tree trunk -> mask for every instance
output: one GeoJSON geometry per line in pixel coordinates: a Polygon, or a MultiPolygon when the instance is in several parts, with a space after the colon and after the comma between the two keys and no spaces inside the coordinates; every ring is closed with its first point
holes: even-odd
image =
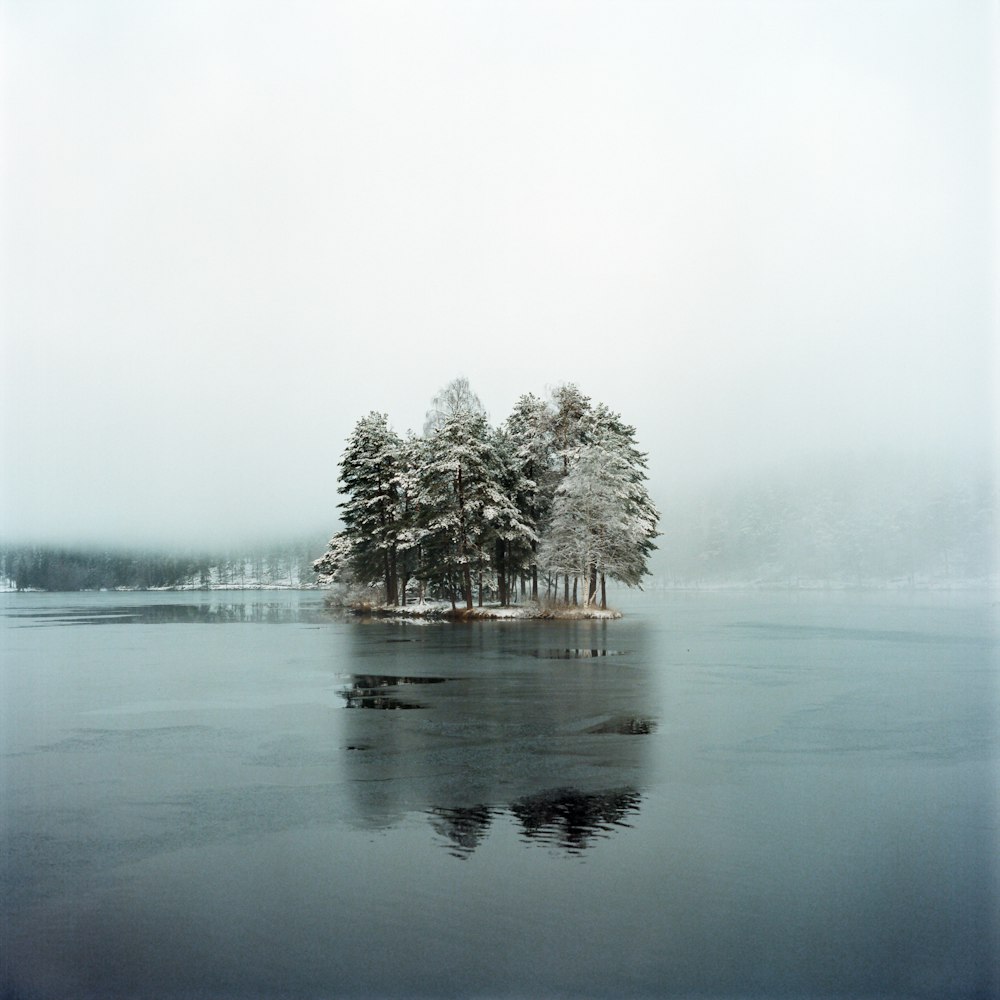
{"type": "Polygon", "coordinates": [[[579,578],[575,575],[573,579],[572,596],[572,602],[575,607],[578,603],[578,582],[579,578]]]}
{"type": "Polygon", "coordinates": [[[538,570],[537,565],[532,564],[532,599],[537,602],[538,599],[538,570]]]}
{"type": "Polygon", "coordinates": [[[473,605],[472,598],[472,588],[470,564],[466,558],[466,512],[464,498],[464,489],[462,468],[459,464],[456,477],[459,523],[459,537],[458,554],[462,561],[462,566],[464,597],[467,610],[472,610],[473,605]]]}
{"type": "Polygon", "coordinates": [[[569,605],[569,578],[568,574],[564,574],[564,595],[563,599],[565,604],[569,605]]]}
{"type": "Polygon", "coordinates": [[[604,573],[600,573],[601,604],[601,608],[606,610],[607,606],[606,595],[606,582],[604,573]]]}
{"type": "Polygon", "coordinates": [[[387,548],[384,552],[384,574],[386,597],[386,603],[392,605],[396,603],[395,584],[395,576],[390,557],[390,553],[387,548]]]}
{"type": "Polygon", "coordinates": [[[496,555],[496,572],[498,588],[498,598],[501,606],[505,607],[509,604],[508,591],[508,583],[506,559],[506,544],[504,539],[498,538],[496,541],[495,551],[496,555]]]}
{"type": "Polygon", "coordinates": [[[587,605],[591,606],[595,603],[597,590],[597,569],[596,564],[592,562],[590,566],[587,601],[587,605]]]}
{"type": "Polygon", "coordinates": [[[467,561],[463,566],[463,577],[464,597],[467,610],[472,610],[473,606],[471,571],[470,565],[467,561]]]}

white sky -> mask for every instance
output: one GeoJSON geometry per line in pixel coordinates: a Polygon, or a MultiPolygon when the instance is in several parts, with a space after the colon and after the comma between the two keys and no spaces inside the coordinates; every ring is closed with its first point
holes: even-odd
{"type": "Polygon", "coordinates": [[[454,376],[466,375],[498,422],[520,393],[571,380],[637,425],[661,506],[673,490],[728,469],[832,452],[991,450],[997,256],[990,141],[996,107],[997,3],[960,0],[605,2],[331,2],[0,0],[2,19],[2,489],[0,537],[201,544],[335,527],[336,463],[353,422],[371,409],[386,410],[398,430],[419,429],[431,395],[454,376]]]}

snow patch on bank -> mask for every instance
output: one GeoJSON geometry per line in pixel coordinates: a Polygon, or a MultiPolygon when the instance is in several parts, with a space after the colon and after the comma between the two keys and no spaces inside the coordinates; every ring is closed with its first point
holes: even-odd
{"type": "Polygon", "coordinates": [[[451,603],[428,601],[404,606],[368,603],[363,601],[347,604],[347,610],[356,615],[376,617],[404,621],[447,620],[452,621],[488,620],[505,621],[528,620],[612,620],[622,618],[622,613],[618,610],[579,606],[545,606],[534,604],[511,606],[503,606],[492,604],[467,609],[463,607],[452,608],[451,603]]]}

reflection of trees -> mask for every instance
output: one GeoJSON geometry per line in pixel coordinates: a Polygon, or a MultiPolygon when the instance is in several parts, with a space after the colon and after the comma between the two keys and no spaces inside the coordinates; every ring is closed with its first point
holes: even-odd
{"type": "Polygon", "coordinates": [[[463,860],[469,857],[486,835],[497,811],[491,807],[480,805],[472,807],[447,808],[437,807],[430,811],[431,823],[436,832],[449,841],[449,853],[463,860]]]}
{"type": "Polygon", "coordinates": [[[596,734],[648,735],[656,730],[656,724],[655,720],[638,717],[615,717],[589,728],[587,732],[596,734]]]}
{"type": "Polygon", "coordinates": [[[59,625],[157,624],[294,624],[312,621],[328,621],[326,617],[314,609],[305,609],[294,603],[254,601],[169,603],[153,604],[134,603],[117,606],[83,607],[36,617],[58,619],[59,625]]]}
{"type": "Polygon", "coordinates": [[[389,693],[386,689],[405,685],[442,683],[445,678],[405,677],[378,675],[354,675],[350,686],[341,692],[346,701],[346,707],[382,710],[417,709],[424,707],[418,703],[402,700],[393,693],[389,693]]]}
{"type": "Polygon", "coordinates": [[[366,828],[388,826],[417,811],[429,817],[447,850],[468,857],[490,832],[498,817],[507,816],[517,829],[520,819],[511,802],[527,817],[552,788],[572,789],[580,804],[550,799],[572,822],[559,842],[591,841],[600,828],[587,825],[587,809],[594,820],[614,825],[614,819],[601,820],[601,802],[613,811],[608,790],[642,789],[660,706],[644,649],[645,629],[620,623],[613,642],[605,623],[533,623],[427,629],[417,634],[386,623],[345,629],[346,655],[337,664],[341,705],[381,710],[338,712],[334,719],[342,748],[345,786],[356,820],[366,828]],[[391,711],[402,703],[419,711],[391,711]],[[564,662],[568,650],[576,663],[564,662]]]}
{"type": "Polygon", "coordinates": [[[640,793],[630,788],[590,793],[564,788],[525,797],[512,804],[509,811],[522,823],[524,838],[543,844],[559,847],[576,854],[590,847],[593,839],[606,837],[614,828],[627,825],[623,821],[626,815],[638,813],[641,797],[640,793]]]}
{"type": "Polygon", "coordinates": [[[588,659],[601,657],[625,655],[626,651],[602,648],[571,648],[557,649],[544,649],[533,651],[531,655],[537,658],[548,659],[588,659]]]}
{"type": "MultiPolygon", "coordinates": [[[[572,788],[560,788],[522,797],[508,806],[508,810],[521,824],[523,837],[526,841],[561,848],[570,853],[580,853],[592,846],[595,839],[604,839],[616,829],[629,825],[624,819],[639,812],[641,794],[631,787],[588,793],[572,788]]],[[[435,807],[429,811],[431,826],[447,842],[446,846],[452,856],[464,860],[470,856],[485,838],[493,822],[504,810],[483,805],[469,807],[435,807]]]]}

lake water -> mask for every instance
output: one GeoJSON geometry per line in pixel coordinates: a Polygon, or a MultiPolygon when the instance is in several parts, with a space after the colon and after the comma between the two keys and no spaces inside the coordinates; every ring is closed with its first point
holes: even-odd
{"type": "Polygon", "coordinates": [[[3,595],[2,651],[0,996],[7,1000],[79,998],[317,998],[346,996],[849,997],[982,998],[998,996],[998,646],[991,595],[684,593],[621,596],[626,618],[613,622],[368,623],[331,616],[318,593],[257,593],[3,595]]]}

